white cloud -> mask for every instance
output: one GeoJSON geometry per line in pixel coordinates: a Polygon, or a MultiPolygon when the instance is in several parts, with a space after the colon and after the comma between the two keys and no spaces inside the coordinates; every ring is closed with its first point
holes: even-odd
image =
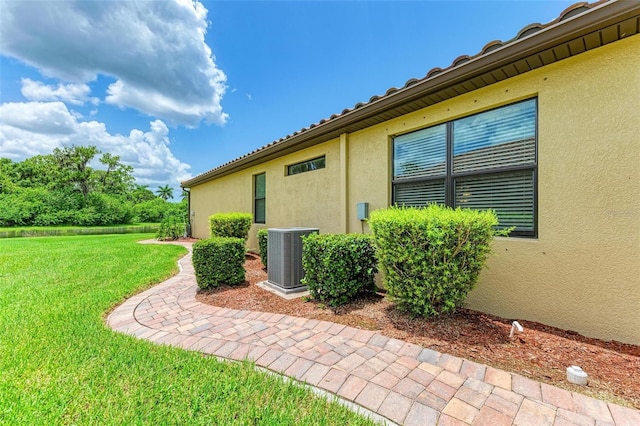
{"type": "MultiPolygon", "coordinates": [[[[200,2],[189,0],[157,1],[135,1],[123,0],[101,1],[62,0],[58,1],[0,1],[0,52],[4,55],[15,57],[40,70],[44,75],[75,83],[86,83],[95,80],[99,74],[115,77],[116,81],[108,89],[106,101],[121,107],[130,107],[150,115],[163,118],[173,124],[196,126],[202,121],[223,125],[229,117],[222,110],[221,101],[226,89],[226,76],[215,64],[213,55],[204,38],[208,27],[207,10],[200,2]]],[[[68,95],[66,86],[48,89],[49,94],[58,92],[57,97],[28,98],[34,100],[64,100],[61,91],[68,95]]],[[[35,92],[43,96],[46,86],[42,85],[35,92]]],[[[82,98],[70,97],[76,101],[82,98]]]]}
{"type": "Polygon", "coordinates": [[[76,119],[62,102],[30,102],[28,103],[7,103],[0,105],[0,129],[2,130],[26,132],[41,135],[49,135],[56,138],[70,135],[75,132],[76,119]]]}
{"type": "Polygon", "coordinates": [[[149,131],[134,129],[130,131],[129,135],[111,134],[107,131],[105,124],[97,121],[81,121],[61,102],[27,102],[25,103],[7,103],[0,105],[0,151],[4,157],[19,161],[31,156],[49,154],[57,147],[76,145],[96,145],[101,151],[120,156],[123,162],[133,167],[137,183],[153,187],[166,184],[177,188],[180,181],[190,178],[189,165],[178,160],[170,150],[169,130],[162,120],[151,121],[149,131]]]}
{"type": "Polygon", "coordinates": [[[90,97],[91,91],[90,87],[86,84],[59,84],[54,87],[40,82],[34,81],[28,78],[23,78],[21,81],[22,85],[21,92],[25,98],[31,101],[61,101],[76,105],[84,105],[87,101],[96,106],[99,102],[98,98],[90,97]]]}

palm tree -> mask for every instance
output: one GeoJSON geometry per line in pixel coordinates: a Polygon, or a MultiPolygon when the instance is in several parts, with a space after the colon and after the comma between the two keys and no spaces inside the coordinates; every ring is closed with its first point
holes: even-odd
{"type": "Polygon", "coordinates": [[[168,185],[163,185],[165,186],[161,186],[156,190],[156,194],[165,201],[169,199],[173,199],[173,189],[168,185]]]}

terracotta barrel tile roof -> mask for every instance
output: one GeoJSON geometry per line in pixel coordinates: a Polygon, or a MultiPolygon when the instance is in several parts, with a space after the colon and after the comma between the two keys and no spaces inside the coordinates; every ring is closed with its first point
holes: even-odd
{"type": "MultiPolygon", "coordinates": [[[[376,103],[402,95],[411,87],[424,83],[456,69],[471,65],[471,63],[500,50],[509,48],[530,37],[534,37],[544,30],[557,24],[564,25],[573,18],[581,16],[587,12],[608,7],[624,3],[620,0],[601,0],[593,3],[580,2],[568,7],[555,19],[545,24],[533,23],[522,28],[515,37],[507,41],[494,40],[486,44],[479,53],[472,56],[466,55],[460,55],[446,68],[435,67],[428,71],[423,78],[410,78],[402,88],[391,87],[382,95],[374,95],[366,102],[359,102],[352,108],[346,108],[341,112],[332,115],[284,137],[199,175],[182,183],[184,187],[193,186],[208,180],[216,175],[216,172],[226,169],[239,163],[243,160],[267,150],[278,149],[277,145],[282,145],[288,142],[293,142],[294,137],[304,137],[306,133],[318,130],[322,127],[342,119],[346,120],[347,116],[355,111],[375,107],[376,103]]],[[[640,2],[629,2],[623,6],[637,15],[640,14],[640,2]]],[[[538,60],[532,65],[528,65],[528,69],[521,71],[516,67],[517,73],[524,72],[547,64],[538,60]]],[[[437,94],[433,94],[437,97],[442,97],[437,94]]],[[[346,129],[348,123],[344,125],[346,129]]]]}

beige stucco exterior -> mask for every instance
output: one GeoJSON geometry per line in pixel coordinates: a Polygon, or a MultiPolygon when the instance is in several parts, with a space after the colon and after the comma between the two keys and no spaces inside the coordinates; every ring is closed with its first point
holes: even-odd
{"type": "Polygon", "coordinates": [[[535,321],[575,331],[588,336],[640,344],[640,66],[640,34],[613,43],[471,92],[406,115],[202,184],[191,187],[194,237],[208,237],[207,217],[216,211],[252,211],[252,176],[266,171],[267,180],[266,225],[253,225],[249,248],[256,248],[255,232],[258,227],[312,226],[320,228],[321,233],[368,232],[367,225],[356,218],[356,203],[368,202],[371,211],[391,204],[391,141],[393,136],[533,97],[538,98],[538,238],[499,238],[494,243],[494,253],[468,301],[469,307],[508,318],[535,321]],[[326,169],[285,177],[285,165],[313,158],[326,154],[326,169]]]}
{"type": "Polygon", "coordinates": [[[209,237],[208,218],[212,213],[237,211],[253,213],[253,177],[257,174],[266,173],[266,224],[253,224],[247,248],[257,250],[256,231],[265,227],[316,227],[323,233],[342,233],[340,193],[341,181],[340,170],[341,159],[340,140],[334,140],[265,163],[202,185],[191,188],[192,234],[198,238],[205,238],[209,237]],[[321,156],[326,156],[326,167],[316,171],[286,176],[286,166],[321,156]]]}

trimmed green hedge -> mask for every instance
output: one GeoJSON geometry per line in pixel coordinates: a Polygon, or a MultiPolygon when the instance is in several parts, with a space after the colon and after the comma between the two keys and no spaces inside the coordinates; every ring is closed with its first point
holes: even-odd
{"type": "Polygon", "coordinates": [[[209,221],[210,233],[211,237],[229,237],[240,238],[246,241],[248,237],[248,233],[252,222],[252,215],[249,213],[232,212],[228,213],[217,213],[210,216],[209,221]]]}
{"type": "Polygon", "coordinates": [[[268,256],[268,229],[261,229],[257,231],[257,237],[259,248],[259,252],[261,259],[262,263],[266,269],[268,267],[267,263],[268,261],[267,255],[268,256]]]}
{"type": "Polygon", "coordinates": [[[354,234],[312,234],[303,237],[303,256],[302,260],[305,273],[302,283],[308,286],[311,296],[315,299],[334,307],[344,304],[353,299],[358,295],[375,289],[375,274],[377,270],[377,263],[373,241],[370,235],[354,234]]]}
{"type": "Polygon", "coordinates": [[[372,212],[369,224],[374,235],[381,269],[385,274],[384,282],[390,298],[399,309],[420,316],[430,316],[452,312],[462,305],[468,293],[474,286],[490,250],[490,244],[495,234],[504,235],[509,231],[493,231],[498,222],[494,211],[482,211],[430,205],[426,208],[404,208],[396,207],[372,212]]]}
{"type": "Polygon", "coordinates": [[[213,238],[198,241],[193,244],[193,250],[192,259],[198,287],[202,289],[212,287],[216,287],[222,284],[237,284],[245,281],[245,272],[244,268],[245,254],[244,240],[240,238],[220,237],[211,237],[213,238]]]}

